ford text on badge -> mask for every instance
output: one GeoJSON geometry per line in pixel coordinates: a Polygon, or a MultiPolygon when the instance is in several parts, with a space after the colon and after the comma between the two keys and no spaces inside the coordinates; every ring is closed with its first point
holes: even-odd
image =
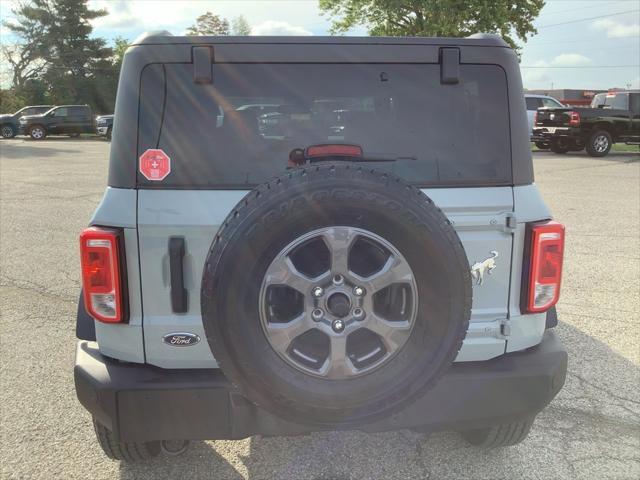
{"type": "Polygon", "coordinates": [[[163,336],[163,341],[167,344],[173,346],[182,347],[191,346],[196,344],[200,342],[200,338],[197,334],[187,333],[182,332],[180,333],[170,333],[163,336]]]}

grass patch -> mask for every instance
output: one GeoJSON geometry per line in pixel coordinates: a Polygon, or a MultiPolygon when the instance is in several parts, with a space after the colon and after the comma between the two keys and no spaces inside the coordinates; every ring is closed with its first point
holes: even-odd
{"type": "MultiPolygon", "coordinates": [[[[640,145],[629,145],[622,143],[617,143],[612,146],[611,152],[621,153],[624,152],[631,152],[640,153],[640,145]]],[[[531,147],[531,152],[544,151],[550,151],[548,150],[539,150],[532,142],[531,147]]],[[[572,153],[577,153],[576,151],[572,153]]]]}
{"type": "Polygon", "coordinates": [[[640,153],[640,146],[638,145],[627,145],[623,143],[617,143],[612,146],[612,151],[615,152],[633,152],[640,153]]]}

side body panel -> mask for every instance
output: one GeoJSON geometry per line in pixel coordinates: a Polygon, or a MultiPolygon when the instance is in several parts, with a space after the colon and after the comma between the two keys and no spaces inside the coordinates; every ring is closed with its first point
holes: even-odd
{"type": "Polygon", "coordinates": [[[482,285],[474,281],[472,315],[468,332],[456,361],[476,361],[489,359],[504,353],[506,340],[501,331],[502,325],[508,319],[508,296],[510,280],[510,268],[512,241],[511,231],[507,227],[507,218],[512,215],[513,205],[512,190],[509,186],[500,188],[448,189],[436,189],[424,190],[444,212],[453,224],[464,246],[470,266],[491,257],[491,251],[497,252],[496,269],[490,274],[485,274],[482,285]]]}
{"type": "Polygon", "coordinates": [[[148,362],[162,367],[209,368],[217,366],[207,343],[200,311],[200,291],[202,272],[209,248],[216,232],[230,211],[246,193],[242,191],[174,191],[140,190],[139,195],[139,214],[140,262],[142,270],[142,290],[145,318],[145,348],[148,362]],[[184,287],[187,291],[187,311],[183,313],[174,313],[171,306],[168,243],[173,235],[185,239],[184,273],[184,287]],[[186,347],[170,346],[162,340],[166,334],[184,332],[199,335],[200,343],[186,347]]]}
{"type": "Polygon", "coordinates": [[[123,228],[125,239],[126,264],[129,301],[129,321],[125,324],[108,324],[95,321],[96,331],[96,338],[101,350],[104,355],[126,361],[140,363],[145,361],[142,323],[143,317],[142,304],[140,288],[141,283],[140,278],[138,243],[138,238],[136,226],[136,213],[137,191],[132,189],[119,189],[108,187],[102,200],[90,222],[91,225],[123,228]]]}
{"type": "Polygon", "coordinates": [[[514,211],[516,223],[514,234],[513,253],[511,267],[512,271],[509,304],[509,338],[507,345],[506,352],[518,351],[536,345],[541,341],[545,330],[546,318],[546,313],[532,314],[522,314],[520,310],[520,301],[525,245],[525,233],[526,223],[552,219],[551,213],[543,201],[539,191],[535,184],[526,186],[514,187],[513,191],[514,199],[514,211]]]}

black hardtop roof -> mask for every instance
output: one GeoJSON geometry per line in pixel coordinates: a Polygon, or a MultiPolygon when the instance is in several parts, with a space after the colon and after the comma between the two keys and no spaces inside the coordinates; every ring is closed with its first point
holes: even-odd
{"type": "Polygon", "coordinates": [[[440,45],[498,47],[509,48],[508,44],[498,35],[487,33],[478,33],[465,38],[449,37],[385,37],[323,36],[175,36],[165,31],[149,32],[144,33],[134,40],[130,45],[155,45],[202,44],[319,44],[334,45],[338,44],[349,45],[440,45]]]}

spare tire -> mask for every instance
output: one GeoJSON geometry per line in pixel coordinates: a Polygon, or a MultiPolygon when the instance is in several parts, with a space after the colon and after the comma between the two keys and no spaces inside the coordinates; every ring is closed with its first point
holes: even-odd
{"type": "Polygon", "coordinates": [[[232,210],[214,239],[203,270],[201,306],[205,332],[211,350],[226,375],[249,400],[279,416],[303,424],[354,426],[397,412],[436,383],[456,357],[468,328],[472,297],[469,265],[463,246],[450,222],[425,194],[392,175],[348,164],[325,164],[294,170],[252,191],[232,210]]]}

